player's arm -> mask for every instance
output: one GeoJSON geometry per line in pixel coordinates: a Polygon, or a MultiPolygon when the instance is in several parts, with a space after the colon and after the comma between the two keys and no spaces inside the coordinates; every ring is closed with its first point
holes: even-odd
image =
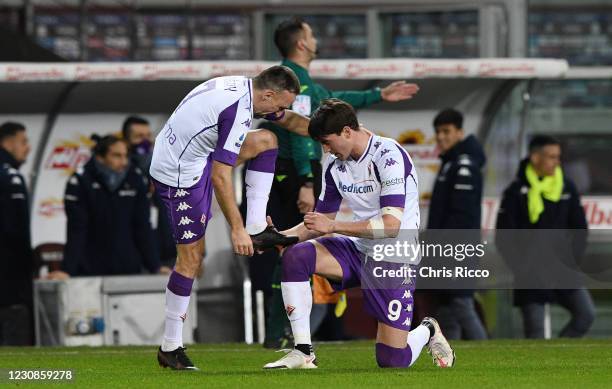
{"type": "Polygon", "coordinates": [[[382,101],[391,102],[396,102],[406,100],[411,98],[418,92],[419,88],[417,84],[410,84],[403,81],[396,81],[383,88],[375,88],[362,91],[329,91],[330,97],[338,98],[349,103],[355,108],[363,108],[382,101]]]}
{"type": "Polygon", "coordinates": [[[252,241],[245,229],[243,225],[243,221],[238,208],[235,202],[235,194],[232,179],[232,174],[233,166],[214,160],[212,167],[211,178],[215,193],[216,198],[225,217],[231,228],[231,234],[234,252],[241,255],[251,256],[254,254],[252,241]]]}
{"type": "Polygon", "coordinates": [[[309,120],[307,117],[288,109],[286,109],[282,115],[275,120],[273,119],[275,123],[291,132],[305,137],[309,137],[308,128],[309,124],[309,120]]]}
{"type": "MultiPolygon", "coordinates": [[[[308,240],[317,238],[326,234],[315,230],[309,229],[306,227],[304,222],[303,222],[287,230],[280,232],[283,234],[289,236],[298,236],[300,242],[308,240]]],[[[334,212],[332,213],[321,214],[328,219],[333,221],[338,213],[334,212]]]]}
{"type": "MultiPolygon", "coordinates": [[[[212,161],[211,179],[217,200],[225,217],[231,228],[231,238],[234,252],[240,255],[252,256],[254,252],[252,241],[249,235],[244,228],[243,221],[235,201],[235,193],[233,185],[232,171],[237,162],[242,143],[241,139],[250,128],[250,121],[237,120],[235,115],[223,115],[219,117],[218,130],[219,135],[215,149],[211,155],[212,161]]],[[[237,112],[236,108],[230,111],[237,112]]],[[[238,105],[239,101],[233,104],[238,105]]]]}
{"type": "Polygon", "coordinates": [[[368,220],[360,221],[338,221],[329,219],[325,215],[315,212],[310,212],[304,216],[304,225],[309,230],[321,234],[336,233],[349,236],[374,239],[391,238],[397,237],[400,230],[401,222],[401,216],[403,212],[403,208],[393,207],[385,207],[381,216],[377,216],[368,220]]]}

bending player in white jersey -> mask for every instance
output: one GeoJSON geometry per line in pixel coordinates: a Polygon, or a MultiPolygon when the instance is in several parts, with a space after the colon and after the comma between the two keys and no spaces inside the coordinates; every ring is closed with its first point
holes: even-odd
{"type": "Polygon", "coordinates": [[[376,244],[394,243],[400,231],[411,231],[413,239],[418,232],[419,220],[417,175],[408,153],[394,140],[374,135],[359,125],[354,111],[350,105],[338,99],[324,100],[311,117],[309,127],[311,137],[320,141],[326,151],[331,153],[325,164],[322,191],[314,212],[306,213],[303,223],[282,233],[299,236],[300,243],[286,249],[282,257],[283,272],[281,286],[283,298],[295,341],[295,348],[278,361],[266,364],[263,368],[316,368],[316,359],[311,345],[310,316],[312,296],[309,280],[312,273],[327,277],[336,290],[362,285],[366,310],[377,319],[376,357],[379,367],[408,367],[416,361],[423,347],[427,345],[436,365],[449,368],[454,362],[454,352],[442,334],[434,318],[425,318],[421,324],[409,333],[413,304],[414,278],[377,278],[382,272],[374,267],[397,271],[410,265],[393,260],[378,262],[372,260],[372,249],[376,244]],[[354,213],[353,221],[336,221],[335,217],[343,198],[354,213]],[[345,236],[321,237],[333,233],[345,236]]]}
{"type": "Polygon", "coordinates": [[[292,104],[300,89],[299,81],[291,69],[281,66],[275,66],[265,70],[253,79],[242,77],[219,77],[203,83],[192,90],[179,104],[156,139],[150,171],[154,183],[168,214],[177,248],[177,259],[175,268],[170,276],[166,292],[166,316],[163,342],[158,351],[158,361],[161,366],[180,370],[197,369],[186,355],[182,342],[182,331],[194,278],[200,267],[204,249],[204,233],[209,220],[213,187],[218,202],[231,228],[231,239],[235,253],[250,256],[257,250],[278,245],[284,246],[296,242],[298,238],[283,235],[266,224],[266,207],[274,173],[277,150],[276,136],[268,130],[249,131],[254,117],[264,117],[278,121],[280,126],[307,136],[308,119],[286,109],[292,104]],[[232,179],[233,166],[248,160],[246,179],[248,209],[245,228],[235,200],[232,179]]]}

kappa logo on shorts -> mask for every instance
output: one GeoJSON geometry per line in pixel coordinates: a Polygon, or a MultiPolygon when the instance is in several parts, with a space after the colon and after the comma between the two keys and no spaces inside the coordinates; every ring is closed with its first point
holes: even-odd
{"type": "Polygon", "coordinates": [[[185,313],[179,316],[182,320],[182,322],[186,322],[185,321],[187,317],[187,313],[185,313]]]}
{"type": "Polygon", "coordinates": [[[178,198],[183,197],[190,194],[189,193],[189,192],[183,189],[178,189],[176,192],[174,198],[180,197],[178,198]]]}
{"type": "Polygon", "coordinates": [[[412,296],[410,291],[409,290],[405,290],[404,294],[402,298],[411,298],[412,296]]]}
{"type": "Polygon", "coordinates": [[[410,327],[411,323],[411,318],[409,317],[401,324],[408,327],[410,327]]]}
{"type": "Polygon", "coordinates": [[[193,231],[188,230],[184,232],[182,237],[180,238],[183,239],[190,239],[197,235],[192,232],[193,231]]]}
{"type": "Polygon", "coordinates": [[[287,305],[286,308],[287,315],[289,316],[294,312],[295,308],[295,307],[291,305],[287,305]]]}
{"type": "Polygon", "coordinates": [[[201,217],[200,222],[203,224],[205,224],[207,217],[204,213],[201,217]]]}
{"type": "Polygon", "coordinates": [[[406,312],[412,312],[413,308],[412,309],[412,304],[408,304],[405,309],[406,312]]]}
{"type": "Polygon", "coordinates": [[[195,222],[187,216],[183,216],[179,222],[178,224],[179,226],[186,225],[193,223],[195,222]]]}
{"type": "Polygon", "coordinates": [[[183,211],[193,208],[190,206],[185,202],[180,202],[177,208],[177,211],[183,211]]]}

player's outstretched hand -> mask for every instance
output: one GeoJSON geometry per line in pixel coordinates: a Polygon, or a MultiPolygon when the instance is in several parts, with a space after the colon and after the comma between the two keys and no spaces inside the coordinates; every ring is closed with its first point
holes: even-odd
{"type": "Polygon", "coordinates": [[[390,102],[396,102],[409,99],[413,97],[419,90],[418,84],[409,83],[409,84],[404,81],[395,81],[386,87],[381,89],[381,96],[382,100],[390,102]]]}
{"type": "Polygon", "coordinates": [[[323,214],[315,212],[308,212],[304,217],[304,224],[307,229],[315,231],[321,233],[326,234],[334,232],[334,221],[329,218],[323,214]]]}
{"type": "Polygon", "coordinates": [[[243,227],[241,228],[237,228],[232,230],[231,234],[231,238],[233,246],[234,252],[237,254],[247,256],[252,256],[254,253],[253,244],[250,236],[243,227]]]}

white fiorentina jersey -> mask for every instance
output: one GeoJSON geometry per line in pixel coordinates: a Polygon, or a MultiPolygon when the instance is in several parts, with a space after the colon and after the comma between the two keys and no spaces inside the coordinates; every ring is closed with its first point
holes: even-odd
{"type": "Polygon", "coordinates": [[[189,188],[196,184],[202,176],[205,168],[213,159],[233,166],[236,162],[240,149],[252,122],[253,117],[252,94],[252,80],[241,76],[230,76],[211,79],[197,86],[181,101],[156,138],[150,170],[151,176],[157,181],[176,188],[189,188]]]}
{"type": "MultiPolygon", "coordinates": [[[[420,224],[418,182],[416,170],[409,155],[402,146],[392,139],[373,135],[370,139],[365,152],[358,161],[352,160],[343,161],[330,154],[325,162],[322,189],[316,208],[316,212],[329,213],[338,212],[342,198],[347,202],[348,207],[353,211],[353,217],[355,221],[367,220],[377,216],[382,216],[381,208],[390,206],[404,208],[401,223],[401,230],[418,230],[420,224]]],[[[373,245],[383,243],[379,240],[362,238],[354,238],[355,243],[360,252],[369,253],[373,245]]]]}

